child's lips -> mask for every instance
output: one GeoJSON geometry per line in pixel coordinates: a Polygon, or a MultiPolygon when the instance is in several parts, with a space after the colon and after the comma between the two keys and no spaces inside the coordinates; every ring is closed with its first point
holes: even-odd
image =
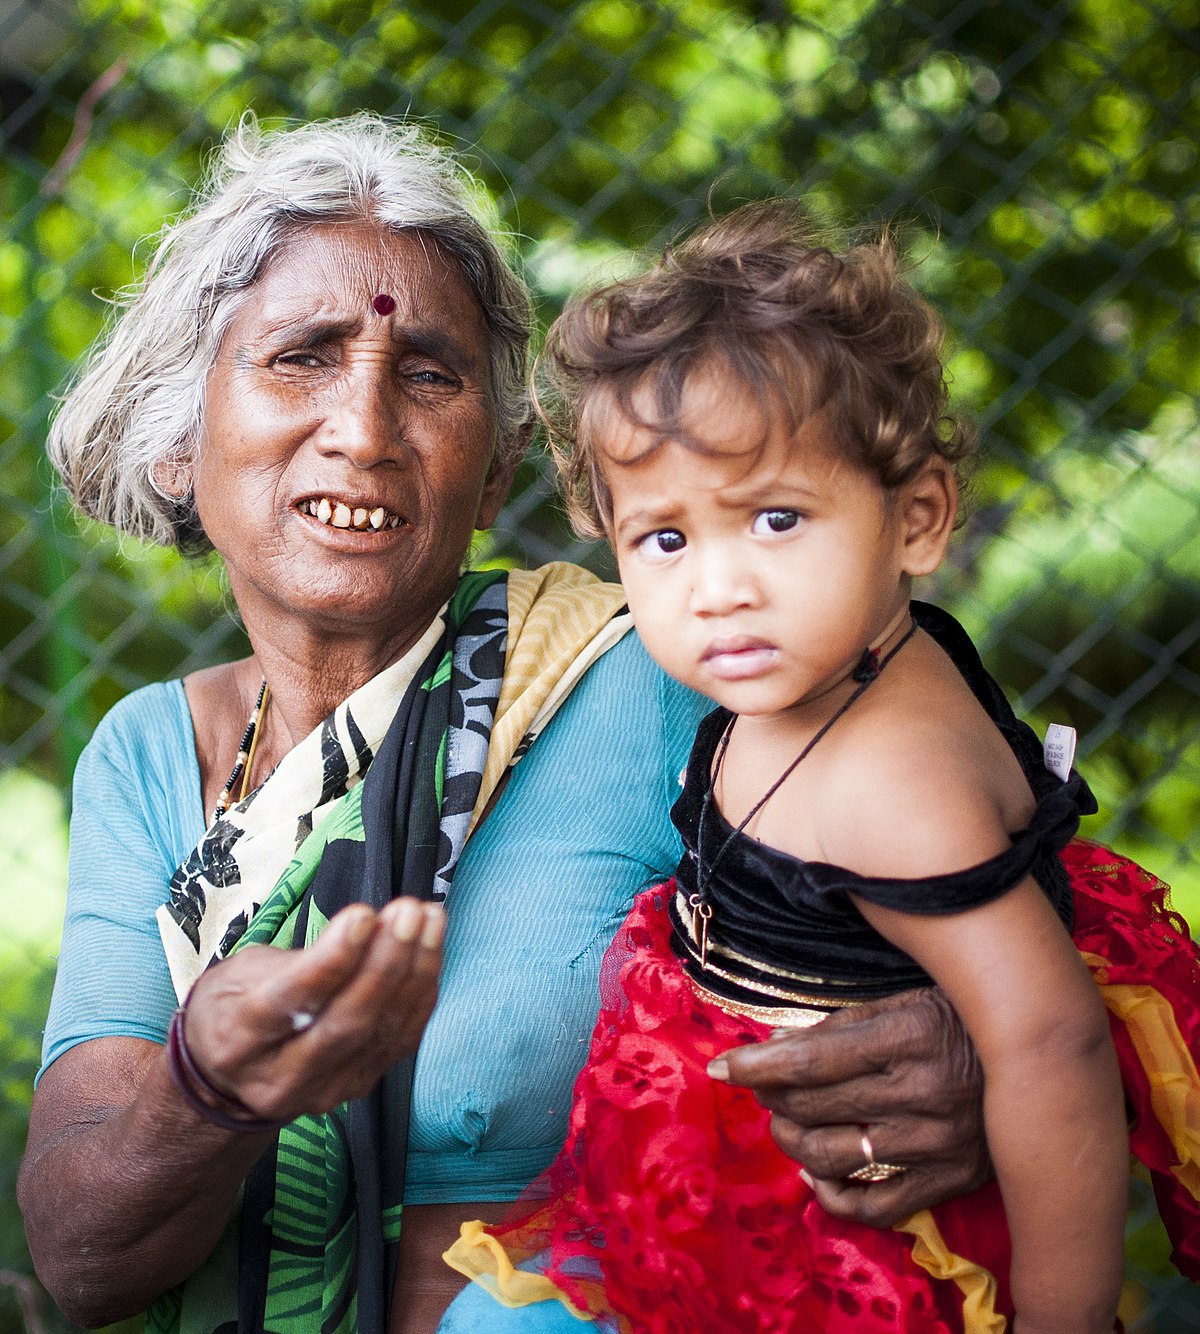
{"type": "Polygon", "coordinates": [[[778,658],[778,649],[768,641],[753,636],[737,636],[714,640],[706,649],[703,655],[703,662],[710,672],[719,679],[730,681],[751,678],[762,674],[774,666],[778,658]]]}

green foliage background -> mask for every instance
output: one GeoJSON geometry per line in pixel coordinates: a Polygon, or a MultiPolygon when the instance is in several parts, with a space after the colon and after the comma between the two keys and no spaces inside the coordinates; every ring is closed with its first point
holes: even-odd
{"type": "MultiPolygon", "coordinates": [[[[898,0],[729,0],[386,3],[382,0],[12,0],[0,10],[0,470],[0,768],[23,778],[0,792],[9,875],[0,878],[0,919],[19,942],[3,975],[1,1172],[11,1178],[45,999],[53,925],[23,930],[31,912],[53,923],[62,875],[28,859],[30,801],[59,800],[76,755],[105,709],[131,688],[242,651],[218,573],[78,527],[54,489],[40,452],[52,395],[103,323],[108,295],[134,279],[148,250],[138,241],[185,205],[207,150],[247,107],[264,117],[337,115],[360,108],[420,117],[467,154],[512,230],[546,321],[576,283],[620,267],[628,248],[650,246],[707,213],[764,193],[802,194],[822,221],[902,220],[917,284],[942,307],[952,332],[954,393],[980,420],[984,451],[969,524],[935,593],[963,616],[1031,722],[1070,721],[1080,730],[1079,760],[1103,804],[1089,833],[1116,843],[1174,884],[1178,904],[1200,921],[1200,469],[1197,465],[1200,79],[1199,0],[898,0]]],[[[544,462],[534,454],[486,554],[536,563],[562,553],[606,569],[606,555],[573,542],[552,499],[544,462]]],[[[1200,1308],[1168,1279],[1153,1226],[1140,1216],[1131,1240],[1131,1328],[1200,1328],[1200,1308]]],[[[13,1215],[0,1208],[0,1269],[29,1272],[13,1215]]],[[[45,846],[62,843],[58,816],[36,826],[45,846]]],[[[6,1317],[0,1288],[0,1330],[20,1327],[15,1299],[6,1317]]]]}

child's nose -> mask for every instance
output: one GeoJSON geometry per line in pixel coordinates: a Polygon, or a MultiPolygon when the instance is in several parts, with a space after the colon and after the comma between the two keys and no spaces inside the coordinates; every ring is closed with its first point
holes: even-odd
{"type": "Polygon", "coordinates": [[[694,576],[691,593],[691,607],[694,614],[712,616],[726,615],[743,607],[754,605],[758,596],[757,584],[751,571],[725,547],[715,547],[706,551],[694,563],[694,576]]]}

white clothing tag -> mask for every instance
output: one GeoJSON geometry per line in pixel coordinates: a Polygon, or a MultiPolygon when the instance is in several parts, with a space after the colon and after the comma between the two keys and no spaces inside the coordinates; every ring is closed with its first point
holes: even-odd
{"type": "Polygon", "coordinates": [[[1056,775],[1061,781],[1066,782],[1069,777],[1075,754],[1077,735],[1075,728],[1062,724],[1053,723],[1048,726],[1044,746],[1044,761],[1046,768],[1056,775]]]}
{"type": "Polygon", "coordinates": [[[686,784],[687,770],[685,766],[680,772],[678,776],[678,784],[682,789],[686,784]]]}

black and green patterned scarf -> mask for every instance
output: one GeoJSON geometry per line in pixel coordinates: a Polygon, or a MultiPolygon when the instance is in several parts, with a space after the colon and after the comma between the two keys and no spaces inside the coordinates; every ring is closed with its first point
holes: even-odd
{"type": "MultiPolygon", "coordinates": [[[[379,909],[400,893],[428,899],[445,893],[460,854],[479,789],[491,723],[503,676],[506,622],[504,575],[491,572],[465,576],[444,614],[444,630],[412,678],[362,782],[352,786],[305,841],[265,902],[223,932],[224,952],[257,943],[297,949],[310,944],[339,909],[357,901],[379,909]]],[[[214,1258],[222,1277],[203,1273],[158,1301],[147,1318],[147,1330],[295,1334],[385,1334],[402,1205],[413,1065],[411,1057],[393,1068],[370,1095],[320,1115],[303,1116],[279,1132],[277,1141],[254,1168],[244,1187],[236,1251],[227,1237],[214,1258]],[[230,1259],[236,1262],[236,1315],[231,1308],[230,1259]]],[[[192,924],[202,876],[198,862],[175,879],[191,894],[172,893],[173,919],[192,924]]],[[[207,840],[220,851],[221,874],[228,881],[238,840],[225,830],[207,840]]]]}
{"type": "MultiPolygon", "coordinates": [[[[630,628],[621,590],[570,564],[552,563],[535,571],[466,573],[453,597],[407,655],[366,683],[291,751],[261,786],[215,821],[174,876],[157,920],[176,992],[181,1002],[205,968],[250,943],[300,949],[313,941],[334,913],[354,901],[380,908],[399,893],[430,899],[446,896],[465,841],[506,771],[521,758],[591,664],[630,628]]],[[[208,1260],[183,1285],[160,1298],[146,1318],[149,1334],[352,1334],[386,1334],[401,1216],[413,1064],[410,1059],[389,1073],[370,1096],[288,1125],[246,1180],[238,1213],[208,1260]]]]}

